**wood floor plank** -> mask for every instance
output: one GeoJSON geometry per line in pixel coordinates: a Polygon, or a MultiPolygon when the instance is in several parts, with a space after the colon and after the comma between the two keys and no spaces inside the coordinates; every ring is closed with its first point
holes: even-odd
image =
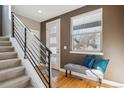
{"type": "MultiPolygon", "coordinates": [[[[72,75],[68,75],[68,77],[66,77],[64,72],[58,71],[54,69],[52,69],[52,75],[53,73],[52,77],[52,81],[51,85],[52,83],[52,88],[94,88],[98,87],[98,82],[94,81],[84,78],[83,78],[76,76],[72,75]]],[[[111,88],[112,86],[106,84],[102,84],[101,87],[107,88],[111,88]]],[[[43,68],[41,65],[40,68],[41,72],[43,69],[43,68]]]]}
{"type": "MultiPolygon", "coordinates": [[[[96,88],[98,85],[98,83],[94,81],[90,80],[84,78],[82,79],[76,76],[71,75],[70,77],[70,75],[67,77],[65,77],[65,73],[61,72],[59,72],[59,74],[55,77],[52,79],[52,87],[55,88],[96,88]]],[[[111,86],[107,85],[103,84],[102,83],[102,87],[108,88],[113,86],[111,86]]]]}

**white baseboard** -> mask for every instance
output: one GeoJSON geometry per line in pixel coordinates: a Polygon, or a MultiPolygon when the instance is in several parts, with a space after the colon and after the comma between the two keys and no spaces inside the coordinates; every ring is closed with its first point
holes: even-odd
{"type": "MultiPolygon", "coordinates": [[[[119,83],[114,81],[103,79],[102,83],[103,82],[105,84],[107,84],[114,87],[121,88],[123,87],[124,89],[124,84],[119,83]]],[[[97,80],[89,77],[83,74],[78,73],[74,72],[72,72],[72,75],[75,75],[80,77],[85,78],[92,80],[97,81],[97,80]]],[[[59,70],[63,72],[65,72],[65,69],[61,68],[59,70]]]]}

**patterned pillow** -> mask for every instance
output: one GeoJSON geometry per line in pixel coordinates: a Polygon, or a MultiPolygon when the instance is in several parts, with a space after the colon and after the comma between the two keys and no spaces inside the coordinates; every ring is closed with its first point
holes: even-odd
{"type": "Polygon", "coordinates": [[[109,62],[109,59],[105,59],[101,60],[96,60],[93,65],[93,68],[101,71],[104,73],[105,73],[107,66],[109,62]]]}
{"type": "Polygon", "coordinates": [[[92,68],[93,64],[95,60],[93,56],[91,54],[90,56],[86,56],[84,62],[83,60],[83,64],[82,65],[87,67],[88,68],[92,68]]]}

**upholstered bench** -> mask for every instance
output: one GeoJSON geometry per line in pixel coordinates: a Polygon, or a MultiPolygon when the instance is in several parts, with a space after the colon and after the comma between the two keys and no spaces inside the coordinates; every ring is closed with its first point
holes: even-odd
{"type": "Polygon", "coordinates": [[[69,70],[71,75],[71,71],[83,74],[86,74],[86,70],[88,70],[88,68],[87,67],[76,64],[74,64],[68,63],[70,64],[66,64],[64,67],[66,70],[66,78],[68,73],[67,73],[69,70]]]}
{"type": "Polygon", "coordinates": [[[98,57],[92,56],[94,57],[85,58],[84,63],[82,65],[69,63],[64,66],[64,68],[66,72],[66,77],[68,76],[68,72],[69,70],[71,76],[71,71],[74,72],[75,72],[86,75],[92,78],[98,79],[100,84],[102,82],[100,81],[104,78],[104,74],[108,63],[109,61],[110,60],[101,59],[98,57]]]}
{"type": "Polygon", "coordinates": [[[90,77],[97,78],[101,78],[101,80],[104,76],[104,75],[101,71],[94,69],[90,69],[84,66],[76,64],[74,64],[68,63],[70,64],[66,64],[64,67],[66,71],[66,78],[68,75],[68,71],[70,71],[70,75],[71,75],[71,71],[74,72],[75,72],[86,75],[90,77]]]}

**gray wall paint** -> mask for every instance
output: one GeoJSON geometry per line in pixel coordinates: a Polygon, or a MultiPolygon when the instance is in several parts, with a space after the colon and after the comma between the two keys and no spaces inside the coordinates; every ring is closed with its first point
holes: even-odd
{"type": "Polygon", "coordinates": [[[7,5],[3,5],[2,12],[2,17],[3,15],[2,20],[2,27],[3,35],[6,36],[11,36],[12,31],[11,26],[11,19],[9,17],[9,6],[7,5]]]}
{"type": "MultiPolygon", "coordinates": [[[[11,36],[12,31],[11,24],[11,18],[9,16],[9,6],[8,5],[4,5],[2,11],[3,9],[2,14],[3,18],[2,19],[2,27],[3,35],[9,36],[7,35],[11,36]]],[[[40,31],[40,23],[25,17],[18,15],[17,15],[20,20],[31,29],[35,30],[40,31]]],[[[12,7],[12,9],[13,9],[13,8],[12,7]]]]}
{"type": "Polygon", "coordinates": [[[21,21],[27,26],[31,29],[35,30],[40,31],[40,22],[35,21],[26,17],[19,15],[16,14],[21,21]]]}
{"type": "Polygon", "coordinates": [[[42,28],[41,31],[41,39],[45,44],[46,40],[46,23],[54,20],[58,18],[61,18],[61,67],[62,67],[66,64],[71,62],[74,63],[82,62],[83,59],[85,55],[75,54],[73,54],[69,53],[70,49],[70,17],[74,16],[90,11],[95,10],[93,9],[103,8],[103,44],[104,58],[109,58],[110,60],[106,73],[105,78],[109,80],[115,81],[120,83],[124,83],[124,76],[123,72],[124,68],[124,32],[124,6],[114,6],[110,5],[106,6],[96,6],[98,5],[91,6],[89,5],[76,10],[65,14],[51,19],[41,23],[42,28]],[[68,48],[69,49],[65,50],[62,48],[66,45],[68,48]]]}
{"type": "Polygon", "coordinates": [[[0,37],[2,34],[2,5],[0,5],[0,37]]]}

